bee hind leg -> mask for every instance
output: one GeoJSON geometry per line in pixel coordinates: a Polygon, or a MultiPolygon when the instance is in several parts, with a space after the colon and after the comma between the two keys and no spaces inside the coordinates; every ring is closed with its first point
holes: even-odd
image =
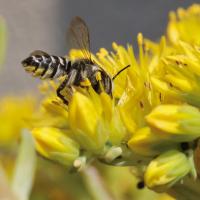
{"type": "Polygon", "coordinates": [[[66,100],[66,98],[60,93],[62,92],[64,88],[68,88],[71,92],[72,89],[71,86],[72,86],[75,80],[77,72],[76,70],[72,70],[68,77],[64,80],[58,88],[56,92],[57,92],[57,96],[61,99],[62,99],[63,103],[67,105],[69,104],[68,100],[66,100]]]}
{"type": "Polygon", "coordinates": [[[65,88],[68,81],[66,78],[61,84],[56,91],[58,97],[62,100],[64,104],[68,105],[68,103],[69,103],[61,93],[64,88],[65,88]]]}

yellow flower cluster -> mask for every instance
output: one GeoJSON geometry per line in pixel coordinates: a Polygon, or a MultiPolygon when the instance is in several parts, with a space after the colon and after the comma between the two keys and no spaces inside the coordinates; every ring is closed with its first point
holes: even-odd
{"type": "MultiPolygon", "coordinates": [[[[132,45],[123,46],[113,43],[113,52],[109,52],[103,48],[96,55],[92,55],[92,59],[101,66],[112,77],[117,71],[128,65],[132,66],[116,77],[114,84],[113,99],[103,92],[99,95],[94,92],[92,88],[87,91],[80,88],[76,88],[68,106],[64,105],[55,94],[56,83],[51,83],[52,89],[42,87],[46,92],[51,90],[41,104],[41,108],[31,120],[32,132],[36,142],[36,147],[40,154],[49,159],[57,161],[73,169],[79,170],[87,163],[95,159],[111,165],[135,166],[138,170],[139,176],[147,187],[159,192],[165,191],[179,182],[186,176],[196,178],[196,172],[193,159],[193,153],[197,144],[197,140],[200,136],[200,43],[200,5],[194,5],[187,9],[178,9],[177,13],[170,13],[170,20],[167,29],[167,37],[162,36],[160,42],[156,43],[144,38],[140,32],[138,36],[139,55],[136,59],[132,45]]],[[[78,50],[71,50],[69,57],[76,60],[82,53],[78,50]]]]}
{"type": "Polygon", "coordinates": [[[33,97],[29,96],[21,98],[11,97],[5,97],[1,99],[0,104],[0,147],[9,145],[14,142],[19,138],[21,134],[21,130],[24,128],[30,128],[29,123],[26,123],[31,119],[29,119],[36,108],[36,106],[35,108],[36,103],[33,97]]]}

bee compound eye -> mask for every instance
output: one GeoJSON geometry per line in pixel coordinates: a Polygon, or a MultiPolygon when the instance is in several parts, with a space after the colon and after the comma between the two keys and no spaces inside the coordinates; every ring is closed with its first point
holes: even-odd
{"type": "Polygon", "coordinates": [[[26,67],[30,65],[32,61],[32,59],[33,58],[29,57],[25,59],[20,63],[25,67],[26,67]]]}
{"type": "Polygon", "coordinates": [[[27,65],[28,64],[24,61],[23,61],[20,63],[24,66],[22,67],[26,67],[27,65]]]}

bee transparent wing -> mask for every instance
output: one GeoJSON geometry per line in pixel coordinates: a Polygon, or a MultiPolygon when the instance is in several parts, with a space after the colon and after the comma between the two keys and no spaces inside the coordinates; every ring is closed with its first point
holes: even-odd
{"type": "Polygon", "coordinates": [[[80,49],[82,53],[84,58],[91,61],[90,44],[89,30],[86,24],[83,19],[78,16],[77,16],[73,18],[70,24],[67,34],[67,41],[69,45],[70,49],[80,49]]]}
{"type": "Polygon", "coordinates": [[[40,55],[43,56],[41,55],[45,56],[49,56],[49,54],[43,51],[39,50],[37,50],[33,51],[30,55],[31,56],[40,55]]]}

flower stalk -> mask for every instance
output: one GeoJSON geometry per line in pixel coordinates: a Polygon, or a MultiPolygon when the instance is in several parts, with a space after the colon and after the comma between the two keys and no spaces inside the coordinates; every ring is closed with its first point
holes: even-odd
{"type": "Polygon", "coordinates": [[[104,199],[105,200],[114,200],[110,193],[109,194],[108,190],[102,180],[100,175],[95,167],[89,166],[91,167],[88,167],[84,170],[81,172],[82,176],[87,188],[90,193],[92,197],[92,199],[96,200],[100,200],[104,199]]]}

